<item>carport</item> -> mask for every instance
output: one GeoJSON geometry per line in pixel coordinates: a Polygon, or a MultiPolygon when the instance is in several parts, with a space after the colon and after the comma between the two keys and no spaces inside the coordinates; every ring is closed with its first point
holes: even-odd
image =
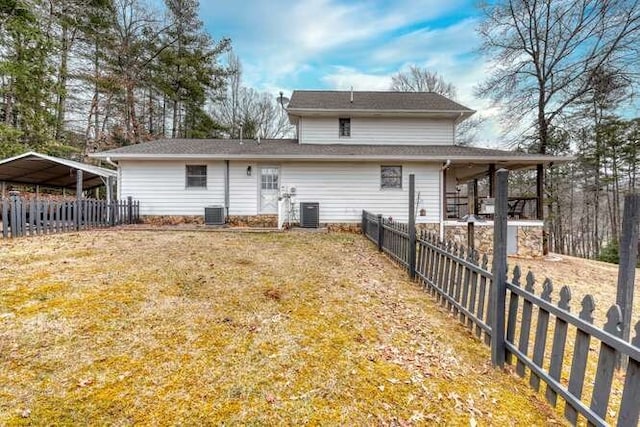
{"type": "Polygon", "coordinates": [[[0,161],[0,181],[2,198],[6,197],[7,184],[18,184],[35,185],[37,194],[40,187],[75,190],[76,194],[80,196],[83,191],[92,189],[105,185],[107,192],[107,200],[111,200],[117,176],[116,171],[103,168],[79,162],[46,155],[34,152],[28,152],[23,154],[0,161]]]}

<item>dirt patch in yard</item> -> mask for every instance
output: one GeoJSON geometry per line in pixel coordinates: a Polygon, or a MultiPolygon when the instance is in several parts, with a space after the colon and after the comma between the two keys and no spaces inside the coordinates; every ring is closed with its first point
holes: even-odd
{"type": "Polygon", "coordinates": [[[361,236],[350,234],[251,234],[172,232],[100,231],[0,241],[0,424],[176,424],[299,424],[404,425],[434,423],[453,425],[541,425],[562,422],[519,378],[490,368],[488,349],[432,300],[361,236]]]}

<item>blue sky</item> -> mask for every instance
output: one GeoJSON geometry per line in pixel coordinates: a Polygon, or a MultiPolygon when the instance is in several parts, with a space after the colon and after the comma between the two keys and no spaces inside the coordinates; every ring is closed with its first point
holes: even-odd
{"type": "MultiPolygon", "coordinates": [[[[479,13],[475,7],[476,0],[399,0],[395,1],[333,0],[272,1],[249,0],[235,2],[201,1],[201,17],[209,33],[215,38],[228,37],[232,39],[233,49],[243,63],[243,82],[247,86],[276,94],[282,89],[286,94],[295,89],[349,89],[352,85],[355,90],[388,90],[392,74],[413,64],[439,72],[458,88],[458,101],[488,117],[494,115],[487,101],[473,97],[473,87],[482,80],[485,70],[485,61],[475,52],[480,42],[474,30],[479,13]]],[[[498,145],[498,131],[495,121],[490,119],[480,135],[479,145],[498,145]]]]}

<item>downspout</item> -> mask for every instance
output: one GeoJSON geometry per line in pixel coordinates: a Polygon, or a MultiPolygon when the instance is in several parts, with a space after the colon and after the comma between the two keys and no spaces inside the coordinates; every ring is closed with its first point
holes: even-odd
{"type": "Polygon", "coordinates": [[[439,176],[440,184],[441,195],[441,199],[439,205],[439,228],[440,240],[444,240],[445,235],[444,224],[444,216],[446,200],[446,172],[450,167],[452,161],[448,158],[441,168],[439,176]]]}
{"type": "Polygon", "coordinates": [[[229,216],[229,212],[230,188],[229,175],[230,177],[230,164],[229,160],[225,160],[224,184],[224,205],[227,218],[229,216]]]}

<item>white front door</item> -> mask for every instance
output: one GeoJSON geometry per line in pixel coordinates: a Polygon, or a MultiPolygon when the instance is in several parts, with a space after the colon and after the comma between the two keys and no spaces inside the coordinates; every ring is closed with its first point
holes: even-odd
{"type": "Polygon", "coordinates": [[[265,214],[273,214],[277,213],[279,190],[280,186],[279,177],[279,168],[271,166],[262,166],[260,169],[260,213],[265,214]]]}

